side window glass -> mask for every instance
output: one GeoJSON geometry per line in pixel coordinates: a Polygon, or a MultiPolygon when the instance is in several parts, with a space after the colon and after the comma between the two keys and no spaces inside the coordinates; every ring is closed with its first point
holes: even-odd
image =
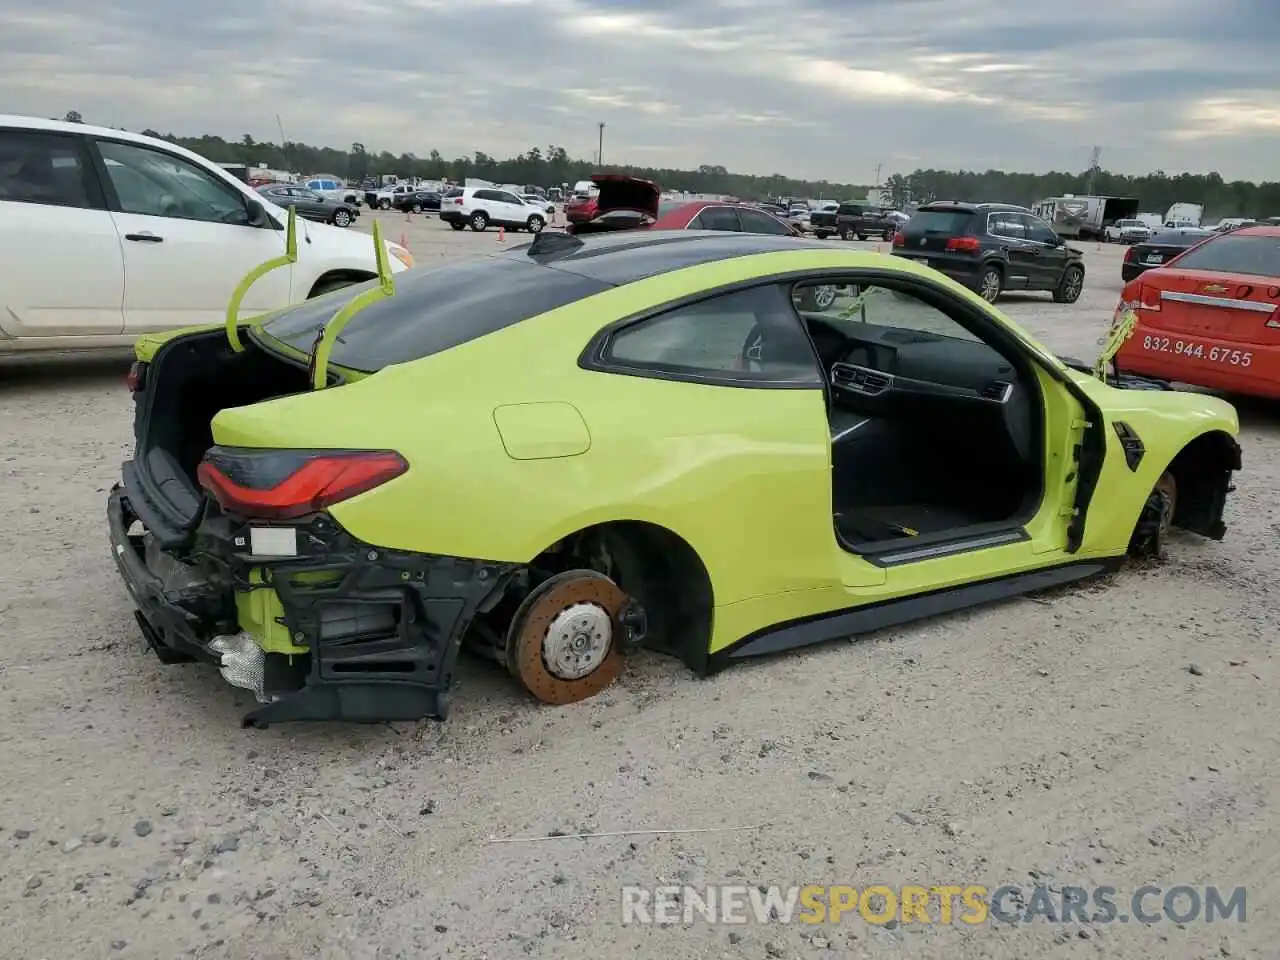
{"type": "Polygon", "coordinates": [[[164,152],[145,147],[112,141],[98,141],[98,146],[123,211],[127,213],[246,226],[250,221],[244,197],[233,188],[185,160],[164,152]]]}
{"type": "Polygon", "coordinates": [[[1027,233],[1024,225],[1017,216],[1008,215],[996,215],[991,218],[992,222],[991,231],[994,235],[1010,239],[1027,239],[1027,233]]]}
{"type": "Polygon", "coordinates": [[[523,202],[513,194],[504,192],[499,195],[502,202],[516,205],[517,206],[524,206],[523,202]]]}
{"type": "Polygon", "coordinates": [[[1028,239],[1043,243],[1054,244],[1056,235],[1049,226],[1037,218],[1023,214],[1019,219],[1025,224],[1028,239]]]}
{"type": "Polygon", "coordinates": [[[76,138],[23,130],[0,130],[0,200],[82,208],[99,207],[91,198],[87,187],[89,172],[85,169],[76,138]]]}
{"type": "Polygon", "coordinates": [[[736,232],[741,232],[737,213],[734,209],[726,207],[707,207],[697,216],[702,229],[736,232]]]}
{"type": "Polygon", "coordinates": [[[473,195],[476,200],[489,201],[493,201],[496,199],[496,195],[494,191],[486,190],[477,190],[473,195]]]}
{"type": "Polygon", "coordinates": [[[604,355],[606,362],[621,367],[670,374],[756,382],[822,384],[818,361],[782,287],[772,285],[734,292],[680,308],[622,330],[611,338],[604,355]]]}
{"type": "Polygon", "coordinates": [[[760,234],[781,235],[790,235],[790,231],[784,224],[765,214],[755,211],[744,209],[737,212],[744,232],[760,234]]]}
{"type": "MultiPolygon", "coordinates": [[[[792,291],[793,302],[799,310],[817,317],[856,338],[860,324],[869,324],[903,331],[898,341],[903,344],[924,343],[943,337],[976,342],[984,342],[941,310],[908,294],[878,286],[841,285],[814,281],[797,284],[792,291]]],[[[894,342],[886,337],[884,342],[894,342]]]]}

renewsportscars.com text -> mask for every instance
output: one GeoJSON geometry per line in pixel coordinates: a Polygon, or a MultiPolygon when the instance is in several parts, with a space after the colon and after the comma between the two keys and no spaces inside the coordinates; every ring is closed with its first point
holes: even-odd
{"type": "Polygon", "coordinates": [[[1246,888],[1179,885],[1166,888],[1146,885],[1126,894],[1111,886],[1080,887],[952,885],[902,886],[873,885],[861,888],[845,885],[763,886],[726,884],[702,886],[623,887],[621,900],[623,924],[770,923],[836,924],[857,918],[871,925],[897,924],[1072,923],[1185,923],[1246,922],[1246,888]]]}

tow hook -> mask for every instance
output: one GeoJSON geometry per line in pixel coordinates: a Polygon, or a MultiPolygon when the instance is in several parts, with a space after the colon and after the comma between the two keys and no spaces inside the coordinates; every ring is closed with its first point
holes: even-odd
{"type": "Polygon", "coordinates": [[[648,629],[647,615],[644,609],[634,598],[628,600],[618,616],[617,621],[621,631],[619,638],[619,648],[622,653],[629,654],[639,649],[647,635],[648,629]]]}

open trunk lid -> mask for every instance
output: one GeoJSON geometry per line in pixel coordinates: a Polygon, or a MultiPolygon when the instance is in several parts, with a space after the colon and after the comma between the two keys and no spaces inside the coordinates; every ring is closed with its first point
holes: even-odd
{"type": "Polygon", "coordinates": [[[632,212],[644,214],[656,220],[659,214],[660,188],[652,181],[620,174],[597,174],[591,178],[599,190],[597,197],[596,216],[619,212],[632,212]]]}

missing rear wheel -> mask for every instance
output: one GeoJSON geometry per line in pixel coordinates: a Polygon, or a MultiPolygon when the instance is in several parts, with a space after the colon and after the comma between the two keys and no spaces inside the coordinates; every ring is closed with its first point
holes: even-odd
{"type": "Polygon", "coordinates": [[[630,599],[610,578],[591,570],[570,570],[548,579],[529,594],[513,617],[506,641],[506,662],[509,671],[525,689],[543,703],[563,705],[591,698],[617,680],[622,670],[619,619],[630,599]]]}

